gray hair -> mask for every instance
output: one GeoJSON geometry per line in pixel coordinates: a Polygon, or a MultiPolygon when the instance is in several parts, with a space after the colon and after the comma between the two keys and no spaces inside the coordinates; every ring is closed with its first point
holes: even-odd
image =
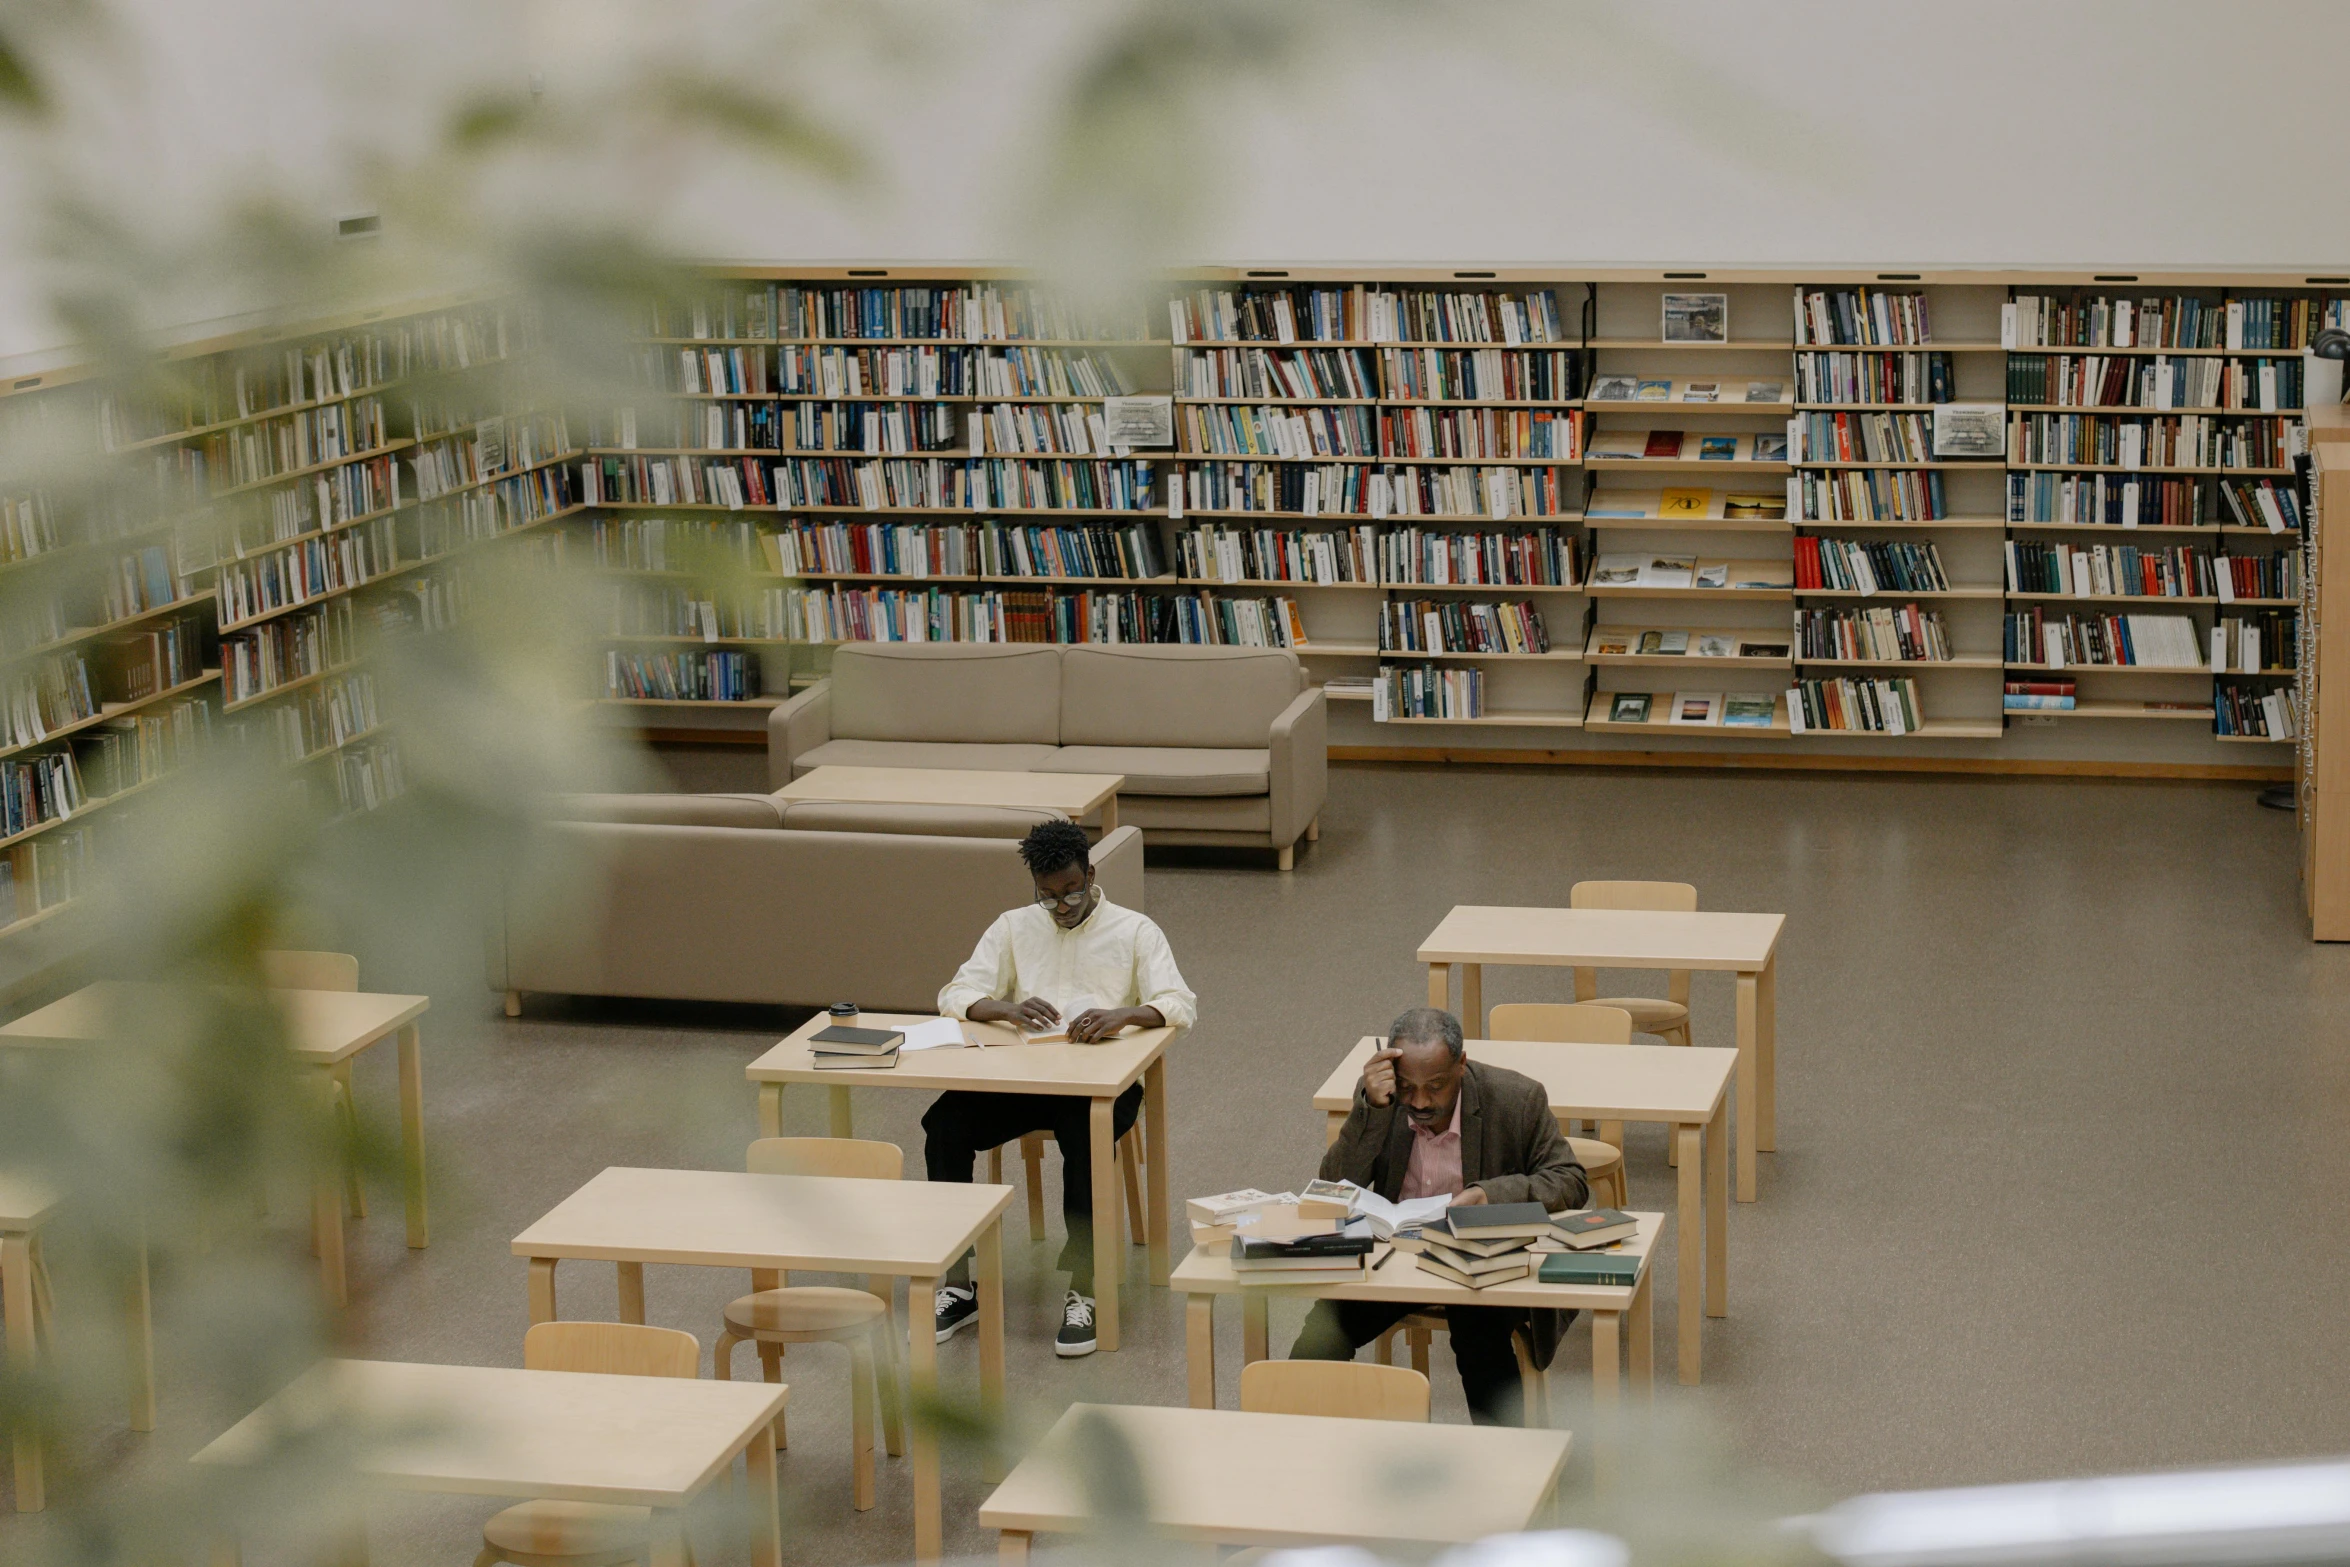
{"type": "Polygon", "coordinates": [[[1414,1043],[1443,1042],[1452,1061],[1460,1061],[1466,1053],[1461,1023],[1448,1011],[1431,1007],[1417,1007],[1409,1010],[1397,1017],[1391,1026],[1389,1045],[1398,1048],[1414,1043]]]}

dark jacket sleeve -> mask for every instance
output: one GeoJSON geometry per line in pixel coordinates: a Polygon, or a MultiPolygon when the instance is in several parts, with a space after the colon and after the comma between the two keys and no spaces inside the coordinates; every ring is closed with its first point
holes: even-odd
{"type": "MultiPolygon", "coordinates": [[[[1388,1146],[1394,1130],[1395,1106],[1375,1107],[1369,1104],[1358,1082],[1350,1111],[1335,1142],[1329,1144],[1319,1169],[1320,1178],[1333,1181],[1346,1180],[1370,1190],[1381,1191],[1381,1157],[1388,1146]]],[[[1399,1189],[1401,1176],[1396,1176],[1399,1189]]]]}
{"type": "Polygon", "coordinates": [[[1483,1085],[1495,1141],[1489,1167],[1508,1172],[1482,1176],[1475,1182],[1493,1203],[1539,1201],[1550,1213],[1583,1207],[1589,1199],[1585,1174],[1560,1131],[1541,1086],[1515,1073],[1491,1073],[1483,1085]]]}

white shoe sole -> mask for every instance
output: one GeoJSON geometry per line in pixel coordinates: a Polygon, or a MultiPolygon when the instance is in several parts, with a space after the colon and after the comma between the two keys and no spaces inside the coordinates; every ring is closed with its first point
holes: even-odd
{"type": "Polygon", "coordinates": [[[1081,1358],[1093,1354],[1097,1347],[1096,1341],[1089,1340],[1081,1344],[1072,1344],[1056,1341],[1055,1348],[1056,1355],[1061,1358],[1081,1358]]]}
{"type": "Polygon", "coordinates": [[[936,1331],[936,1342],[942,1344],[949,1341],[966,1327],[973,1325],[979,1320],[979,1313],[974,1312],[950,1326],[936,1331]]]}

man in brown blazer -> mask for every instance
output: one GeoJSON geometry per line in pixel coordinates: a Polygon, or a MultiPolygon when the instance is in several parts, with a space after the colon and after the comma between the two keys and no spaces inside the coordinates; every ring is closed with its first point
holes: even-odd
{"type": "MultiPolygon", "coordinates": [[[[1347,1120],[1321,1163],[1322,1179],[1351,1181],[1392,1201],[1447,1192],[1457,1205],[1538,1201],[1550,1212],[1583,1207],[1589,1196],[1584,1172],[1560,1133],[1543,1086],[1518,1073],[1466,1059],[1461,1025],[1448,1012],[1417,1007],[1395,1020],[1386,1046],[1367,1061],[1347,1120]]],[[[1446,1326],[1473,1420],[1481,1424],[1517,1424],[1521,1417],[1519,1379],[1511,1332],[1525,1325],[1536,1365],[1545,1369],[1573,1313],[1512,1308],[1449,1305],[1446,1326]]],[[[1314,1306],[1291,1352],[1292,1358],[1348,1359],[1417,1308],[1402,1303],[1321,1301],[1314,1306]]]]}

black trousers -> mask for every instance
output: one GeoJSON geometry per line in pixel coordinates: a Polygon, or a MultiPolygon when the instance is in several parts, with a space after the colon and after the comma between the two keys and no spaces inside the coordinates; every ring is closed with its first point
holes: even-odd
{"type": "MultiPolygon", "coordinates": [[[[1447,1305],[1445,1315],[1454,1358],[1474,1424],[1519,1425],[1523,1423],[1522,1387],[1511,1335],[1527,1319],[1524,1309],[1447,1305]]],[[[1320,1301],[1313,1306],[1290,1353],[1293,1359],[1352,1360],[1360,1346],[1371,1342],[1419,1308],[1411,1304],[1355,1301],[1320,1301]]]]}
{"type": "MultiPolygon", "coordinates": [[[[1072,1275],[1072,1286],[1084,1295],[1093,1293],[1093,1198],[1090,1135],[1091,1099],[1073,1095],[1035,1095],[947,1091],[936,1100],[923,1117],[927,1179],[970,1184],[976,1154],[1038,1131],[1052,1131],[1061,1152],[1063,1209],[1067,1238],[1059,1257],[1059,1267],[1072,1275]]],[[[1144,1088],[1138,1083],[1113,1102],[1114,1135],[1122,1138],[1132,1126],[1141,1106],[1144,1088]]],[[[957,1264],[952,1277],[960,1282],[968,1278],[968,1259],[957,1264]]]]}

